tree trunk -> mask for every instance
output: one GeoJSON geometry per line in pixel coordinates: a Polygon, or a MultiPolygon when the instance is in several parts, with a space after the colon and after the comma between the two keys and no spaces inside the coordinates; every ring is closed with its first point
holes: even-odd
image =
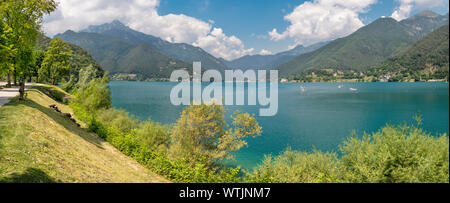
{"type": "Polygon", "coordinates": [[[17,80],[16,73],[16,69],[14,68],[13,74],[14,86],[17,86],[17,80]]]}
{"type": "Polygon", "coordinates": [[[9,71],[8,73],[8,80],[7,87],[11,87],[11,76],[10,78],[11,75],[9,71]]]}
{"type": "Polygon", "coordinates": [[[21,80],[19,84],[20,85],[19,92],[20,93],[19,96],[19,100],[24,100],[25,98],[24,99],[25,87],[25,80],[21,80]]]}

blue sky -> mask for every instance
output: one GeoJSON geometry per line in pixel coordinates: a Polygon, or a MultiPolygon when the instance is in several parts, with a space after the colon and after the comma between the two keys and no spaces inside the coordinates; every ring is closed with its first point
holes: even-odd
{"type": "Polygon", "coordinates": [[[231,60],[249,54],[269,54],[287,50],[298,45],[303,45],[307,46],[319,42],[328,41],[347,36],[358,29],[383,16],[390,17],[401,20],[413,15],[420,11],[428,9],[444,15],[448,12],[449,4],[447,0],[302,0],[57,0],[61,3],[56,11],[44,19],[44,31],[50,36],[63,32],[69,29],[78,31],[92,25],[96,25],[110,22],[114,20],[119,20],[136,30],[159,37],[168,41],[178,43],[188,43],[202,48],[217,57],[221,57],[231,60]]]}
{"type": "MultiPolygon", "coordinates": [[[[292,38],[274,43],[267,37],[267,32],[273,29],[274,27],[282,30],[289,26],[289,22],[284,20],[284,16],[293,11],[296,6],[303,4],[306,0],[167,0],[162,1],[158,10],[161,15],[172,13],[179,14],[183,14],[204,20],[204,21],[213,20],[215,25],[222,28],[228,33],[235,35],[244,42],[246,46],[255,48],[256,50],[267,49],[275,53],[286,50],[293,42],[292,38]]],[[[366,25],[382,16],[391,16],[395,8],[400,6],[400,2],[396,2],[392,0],[380,0],[369,8],[368,12],[361,14],[361,18],[366,25]]],[[[448,11],[448,1],[446,6],[441,6],[433,8],[423,8],[432,10],[440,14],[446,14],[448,11]]],[[[423,9],[418,8],[411,13],[413,15],[423,9]]]]}

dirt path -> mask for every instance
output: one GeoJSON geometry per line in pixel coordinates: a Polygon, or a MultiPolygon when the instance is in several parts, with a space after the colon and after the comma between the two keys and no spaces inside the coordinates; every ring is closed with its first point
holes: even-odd
{"type": "MultiPolygon", "coordinates": [[[[19,87],[12,87],[10,88],[6,88],[0,89],[0,107],[8,103],[10,99],[15,97],[19,95],[19,87]]],[[[27,89],[31,87],[37,85],[35,84],[26,84],[25,89],[27,89]]],[[[0,86],[3,86],[7,84],[3,82],[0,82],[0,86]]]]}

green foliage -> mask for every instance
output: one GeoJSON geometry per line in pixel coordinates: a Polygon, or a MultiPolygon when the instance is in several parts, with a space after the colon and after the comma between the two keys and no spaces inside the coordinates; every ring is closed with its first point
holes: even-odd
{"type": "Polygon", "coordinates": [[[288,149],[279,156],[274,158],[271,156],[267,156],[261,165],[257,167],[253,173],[248,174],[246,181],[248,182],[263,183],[315,183],[336,182],[338,172],[337,161],[338,163],[337,155],[333,153],[324,153],[320,152],[308,153],[295,151],[288,149]]]}
{"type": "Polygon", "coordinates": [[[341,157],[337,158],[336,154],[318,152],[307,153],[288,150],[276,158],[267,157],[262,164],[249,174],[246,181],[251,182],[280,183],[290,182],[311,183],[334,182],[368,183],[449,183],[449,138],[445,134],[440,137],[432,137],[416,126],[409,126],[405,125],[397,126],[388,125],[377,132],[370,135],[365,135],[362,139],[352,136],[341,147],[341,157]]]}
{"type": "Polygon", "coordinates": [[[206,183],[210,182],[219,183],[227,183],[239,181],[238,175],[240,171],[240,168],[235,169],[213,170],[206,165],[200,162],[192,164],[192,161],[181,159],[169,159],[168,150],[170,144],[170,131],[169,126],[162,125],[151,121],[139,121],[130,117],[126,112],[110,109],[101,110],[94,114],[85,110],[79,103],[72,103],[71,106],[78,118],[86,122],[91,130],[103,138],[116,147],[125,154],[135,159],[142,164],[156,172],[175,182],[206,183]]]}
{"type": "MultiPolygon", "coordinates": [[[[72,56],[68,59],[68,63],[70,66],[70,70],[68,75],[64,75],[61,79],[62,83],[61,86],[64,90],[68,92],[72,92],[76,87],[76,83],[81,84],[79,81],[79,74],[88,69],[96,74],[97,77],[102,77],[104,74],[104,72],[100,66],[91,56],[88,52],[77,46],[71,43],[65,42],[65,46],[67,46],[69,50],[66,50],[72,52],[72,56]]],[[[45,53],[45,51],[49,49],[50,45],[51,39],[43,35],[39,35],[37,42],[36,52],[41,52],[45,53]]],[[[39,69],[42,63],[38,63],[38,60],[36,65],[39,69]]],[[[85,85],[89,84],[90,80],[86,81],[88,82],[82,83],[85,85]]]]}
{"type": "Polygon", "coordinates": [[[191,105],[184,110],[180,118],[175,125],[172,132],[172,145],[170,151],[170,155],[174,158],[188,160],[193,163],[203,163],[210,166],[217,164],[217,161],[232,158],[232,153],[247,145],[246,138],[253,136],[259,136],[261,133],[261,128],[253,117],[248,114],[244,114],[237,112],[233,118],[233,128],[227,129],[228,125],[225,121],[225,110],[223,106],[213,104],[209,105],[205,104],[199,105],[191,105]]]}
{"type": "Polygon", "coordinates": [[[82,105],[82,107],[91,112],[95,112],[98,110],[111,108],[111,94],[109,90],[108,84],[109,80],[106,74],[103,78],[95,79],[89,82],[89,86],[87,87],[77,89],[75,94],[75,98],[76,102],[82,105]]]}
{"type": "Polygon", "coordinates": [[[347,182],[370,183],[428,183],[449,182],[449,139],[446,134],[438,138],[433,137],[427,134],[417,127],[407,125],[395,127],[391,126],[387,126],[383,128],[378,132],[371,135],[366,135],[362,139],[352,138],[345,142],[341,150],[343,154],[341,161],[341,166],[343,181],[347,182]]]}
{"type": "Polygon", "coordinates": [[[41,23],[43,16],[50,13],[56,9],[56,3],[52,0],[4,0],[1,7],[0,14],[5,23],[11,30],[10,36],[11,44],[10,48],[17,49],[17,53],[11,57],[11,60],[14,65],[15,72],[22,80],[31,73],[29,69],[32,61],[32,55],[36,42],[37,37],[40,31],[41,23]]]}
{"type": "Polygon", "coordinates": [[[70,65],[68,61],[72,56],[72,52],[69,48],[67,44],[59,38],[56,38],[51,41],[42,63],[41,67],[39,70],[39,76],[40,80],[49,82],[54,85],[58,83],[62,77],[69,73],[70,65]]]}

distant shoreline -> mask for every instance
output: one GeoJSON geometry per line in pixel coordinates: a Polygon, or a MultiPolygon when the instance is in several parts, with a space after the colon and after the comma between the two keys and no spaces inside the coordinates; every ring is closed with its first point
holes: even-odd
{"type": "MultiPolygon", "coordinates": [[[[422,81],[406,82],[402,81],[404,82],[360,82],[342,81],[335,81],[331,82],[279,82],[277,83],[286,84],[299,84],[318,83],[448,83],[448,81],[422,81]]],[[[156,82],[171,83],[175,83],[167,80],[146,80],[142,81],[134,80],[109,80],[112,82],[156,82]]],[[[237,81],[240,82],[244,82],[248,83],[248,81],[237,81]]],[[[222,81],[222,83],[225,82],[232,82],[230,81],[222,81]]],[[[204,83],[209,83],[207,82],[201,82],[204,83]]]]}

